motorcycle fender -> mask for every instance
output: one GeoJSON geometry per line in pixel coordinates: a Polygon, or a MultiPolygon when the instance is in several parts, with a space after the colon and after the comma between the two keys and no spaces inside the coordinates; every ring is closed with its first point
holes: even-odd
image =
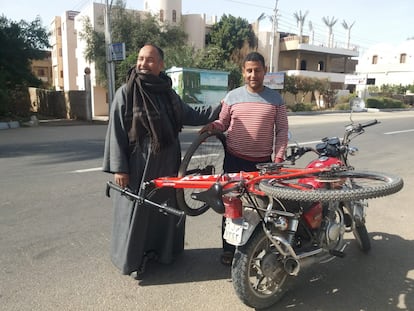
{"type": "Polygon", "coordinates": [[[234,243],[229,243],[237,246],[241,246],[247,243],[247,242],[251,236],[257,226],[260,222],[261,220],[259,216],[256,211],[250,208],[244,208],[243,212],[243,216],[240,220],[240,218],[236,219],[226,219],[226,222],[230,221],[237,225],[241,225],[243,226],[242,237],[240,242],[235,245],[234,243]]]}
{"type": "Polygon", "coordinates": [[[358,225],[365,223],[365,210],[367,206],[367,202],[363,200],[358,200],[360,201],[345,202],[344,205],[345,207],[352,216],[354,222],[358,225]]]}

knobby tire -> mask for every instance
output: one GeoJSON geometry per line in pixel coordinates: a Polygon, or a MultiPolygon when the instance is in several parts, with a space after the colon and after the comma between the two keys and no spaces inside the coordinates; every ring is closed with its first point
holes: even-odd
{"type": "MultiPolygon", "coordinates": [[[[223,166],[225,146],[225,137],[224,133],[213,131],[201,133],[191,144],[182,160],[178,173],[178,177],[182,177],[190,175],[206,175],[221,174],[223,171],[223,166]]],[[[192,199],[191,194],[196,191],[202,191],[195,189],[176,189],[176,196],[179,208],[190,216],[197,216],[206,212],[210,207],[207,203],[192,199]]]]}
{"type": "MultiPolygon", "coordinates": [[[[287,187],[279,183],[277,179],[267,179],[260,182],[259,188],[268,195],[278,199],[283,199],[297,201],[307,201],[311,202],[322,201],[328,202],[343,201],[348,201],[377,198],[393,194],[399,191],[403,188],[403,181],[401,177],[394,175],[376,172],[360,171],[346,171],[333,173],[329,178],[346,179],[350,179],[357,187],[351,188],[345,187],[338,189],[331,189],[321,188],[306,190],[287,187]]],[[[288,182],[286,179],[284,182],[288,182]]]]}

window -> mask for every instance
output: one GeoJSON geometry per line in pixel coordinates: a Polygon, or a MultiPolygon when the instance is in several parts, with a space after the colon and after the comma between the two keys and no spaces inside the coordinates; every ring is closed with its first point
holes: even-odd
{"type": "Polygon", "coordinates": [[[324,71],[324,62],[323,61],[319,61],[318,64],[318,71],[324,71]]]}
{"type": "Polygon", "coordinates": [[[373,55],[372,60],[372,64],[377,64],[378,62],[378,55],[373,55]]]}
{"type": "Polygon", "coordinates": [[[300,64],[300,70],[307,70],[307,64],[306,60],[302,60],[300,64]]]}
{"type": "Polygon", "coordinates": [[[400,63],[406,63],[406,56],[408,56],[404,53],[402,54],[400,54],[400,63]]]}
{"type": "Polygon", "coordinates": [[[44,68],[39,68],[37,71],[37,75],[38,77],[42,77],[46,76],[44,68]]]}
{"type": "Polygon", "coordinates": [[[159,18],[161,22],[164,22],[164,10],[160,10],[159,18]]]}
{"type": "Polygon", "coordinates": [[[177,22],[176,17],[177,17],[176,10],[173,10],[172,13],[172,20],[175,24],[176,20],[177,22]]]}

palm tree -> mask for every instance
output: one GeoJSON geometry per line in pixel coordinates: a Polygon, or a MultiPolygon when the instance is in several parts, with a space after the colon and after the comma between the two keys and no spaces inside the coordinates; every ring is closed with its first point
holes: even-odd
{"type": "Polygon", "coordinates": [[[311,21],[309,21],[308,25],[310,33],[311,33],[311,37],[310,44],[314,44],[314,30],[313,25],[311,21]]]}
{"type": "Polygon", "coordinates": [[[322,20],[328,28],[329,32],[328,33],[328,47],[332,47],[333,45],[333,26],[336,24],[337,20],[333,16],[330,20],[329,17],[323,17],[322,20]]]}
{"type": "Polygon", "coordinates": [[[349,50],[350,46],[350,37],[351,37],[350,35],[351,29],[353,26],[355,22],[355,21],[350,25],[349,26],[345,20],[344,19],[342,25],[347,31],[347,47],[349,50]]]}
{"type": "Polygon", "coordinates": [[[299,43],[302,43],[302,37],[303,29],[303,25],[307,15],[310,12],[306,11],[303,15],[301,10],[300,9],[299,13],[297,12],[296,11],[293,15],[295,18],[296,19],[299,30],[299,43]]]}

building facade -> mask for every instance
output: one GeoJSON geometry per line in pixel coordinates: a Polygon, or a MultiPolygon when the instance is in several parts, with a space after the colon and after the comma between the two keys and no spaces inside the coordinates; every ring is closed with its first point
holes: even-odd
{"type": "MultiPolygon", "coordinates": [[[[107,116],[109,108],[107,90],[98,83],[97,78],[95,64],[87,61],[84,56],[86,45],[80,34],[83,30],[85,19],[89,20],[94,29],[104,32],[102,22],[105,16],[105,4],[91,2],[79,12],[68,11],[61,16],[56,18],[52,24],[52,51],[53,83],[57,90],[85,90],[86,84],[91,86],[92,117],[107,116]]],[[[258,38],[257,50],[263,54],[267,64],[272,64],[271,72],[284,72],[289,75],[299,75],[322,78],[329,78],[334,88],[340,89],[344,88],[345,75],[355,71],[356,58],[359,52],[355,49],[337,48],[310,43],[308,37],[293,34],[275,33],[275,44],[271,44],[272,32],[260,32],[256,34],[258,38]]],[[[140,14],[150,13],[157,16],[160,22],[174,25],[182,24],[188,36],[188,43],[197,49],[205,48],[205,37],[213,24],[217,22],[217,17],[212,17],[210,21],[204,14],[182,14],[182,0],[149,0],[144,2],[144,11],[135,11],[140,14]]]]}
{"type": "Polygon", "coordinates": [[[398,45],[381,44],[373,46],[364,53],[359,59],[358,65],[356,67],[356,75],[357,75],[363,78],[364,83],[357,85],[357,89],[363,99],[369,95],[367,86],[371,85],[380,87],[382,85],[401,85],[405,86],[410,85],[414,85],[414,38],[403,42],[398,45]]]}
{"type": "Polygon", "coordinates": [[[43,82],[43,87],[48,89],[52,87],[53,83],[52,74],[52,69],[51,52],[49,51],[45,51],[46,57],[42,59],[34,60],[31,63],[31,69],[33,74],[39,79],[43,82]]]}

